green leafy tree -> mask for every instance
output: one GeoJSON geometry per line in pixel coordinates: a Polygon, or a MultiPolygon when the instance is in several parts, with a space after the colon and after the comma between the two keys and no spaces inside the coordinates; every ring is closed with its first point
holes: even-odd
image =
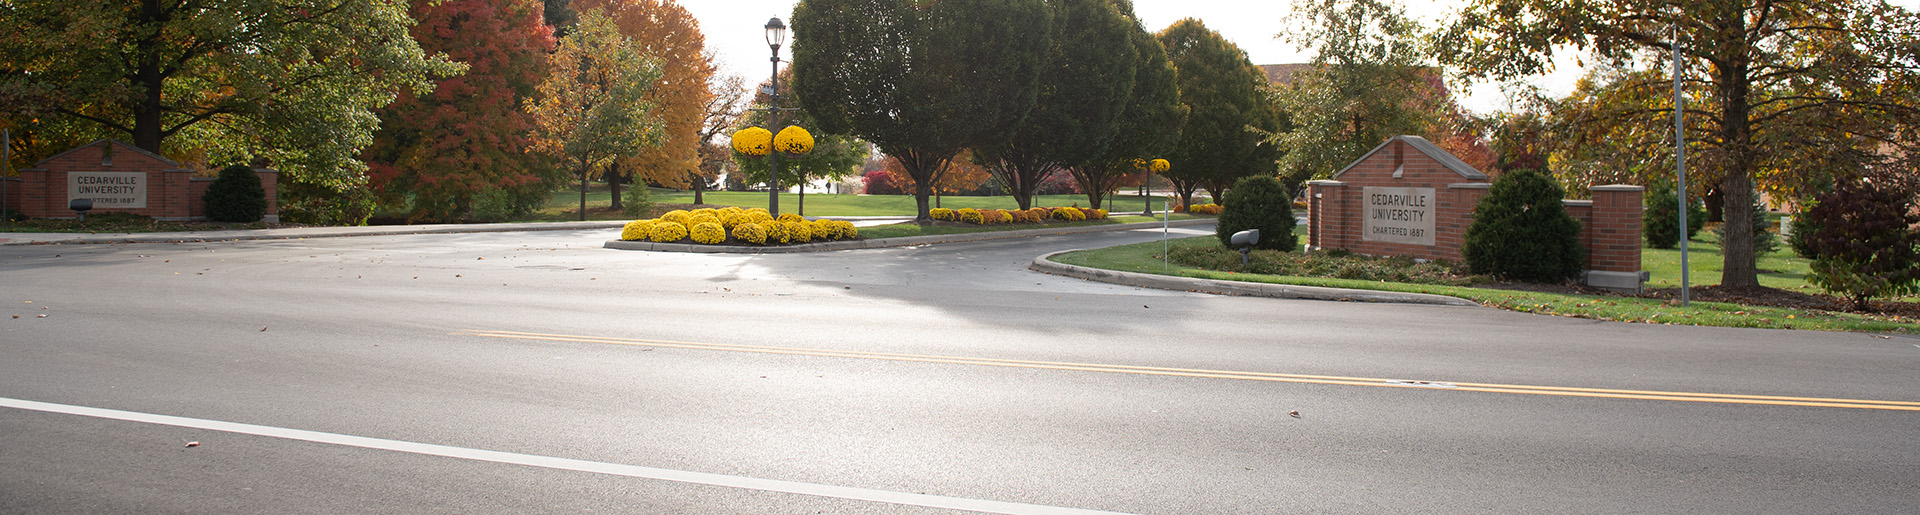
{"type": "MultiPolygon", "coordinates": [[[[1009,140],[1000,145],[980,148],[976,155],[1007,185],[1021,210],[1032,207],[1033,192],[1044,177],[1058,170],[1077,168],[1101,156],[1112,142],[1120,118],[1133,94],[1138,54],[1134,45],[1113,43],[1127,40],[1132,19],[1110,0],[1053,0],[1049,2],[1053,17],[1051,40],[1040,75],[1039,91],[1034,109],[1009,140]]],[[[1101,190],[1086,189],[1093,208],[1100,206],[1101,190]]]]}
{"type": "Polygon", "coordinates": [[[949,162],[964,149],[995,146],[1008,140],[1035,105],[1040,68],[1049,42],[1051,15],[1042,0],[803,0],[792,15],[794,88],[801,103],[812,107],[821,132],[855,135],[879,146],[883,152],[900,160],[906,172],[914,179],[918,220],[929,221],[933,189],[949,162]]]}
{"type": "Polygon", "coordinates": [[[1188,18],[1177,22],[1157,35],[1178,72],[1180,100],[1190,110],[1180,138],[1167,157],[1172,166],[1164,175],[1174,184],[1183,205],[1191,205],[1194,191],[1205,186],[1218,199],[1230,183],[1241,177],[1274,172],[1276,153],[1253,129],[1270,132],[1277,129],[1279,114],[1260,89],[1266,82],[1265,75],[1249,61],[1244,51],[1205,26],[1200,20],[1188,18]]]}
{"type": "MultiPolygon", "coordinates": [[[[466,68],[442,55],[428,56],[407,32],[412,23],[406,3],[383,0],[153,0],[112,2],[22,0],[0,2],[0,93],[11,98],[6,108],[9,124],[129,138],[138,148],[167,155],[217,162],[245,162],[255,155],[269,158],[289,182],[311,183],[334,192],[362,187],[366,167],[353,157],[370,143],[379,121],[372,110],[388,105],[400,91],[425,93],[435,78],[456,75],[466,68]]],[[[62,141],[69,138],[49,137],[41,141],[62,141]]]]}
{"type": "Polygon", "coordinates": [[[1249,229],[1258,229],[1262,235],[1253,248],[1292,252],[1298,248],[1298,238],[1292,233],[1297,221],[1293,215],[1291,189],[1272,176],[1254,176],[1241,178],[1226,192],[1221,204],[1224,209],[1219,216],[1215,234],[1222,245],[1230,245],[1232,234],[1249,229]]]}
{"type": "Polygon", "coordinates": [[[1386,0],[1296,0],[1291,32],[1279,35],[1302,48],[1317,51],[1310,65],[1294,73],[1291,81],[1273,86],[1274,101],[1292,124],[1289,130],[1269,134],[1268,142],[1285,152],[1279,161],[1282,170],[1305,170],[1296,180],[1312,177],[1329,177],[1383,142],[1397,135],[1420,135],[1434,141],[1446,141],[1445,135],[1436,129],[1448,113],[1449,102],[1437,68],[1430,67],[1419,24],[1405,16],[1403,7],[1386,0]]]}
{"type": "Polygon", "coordinates": [[[586,220],[586,199],[589,179],[605,170],[617,157],[635,155],[660,143],[662,126],[653,112],[654,105],[645,99],[661,71],[598,8],[580,12],[580,20],[570,35],[561,39],[552,59],[554,72],[538,85],[542,100],[528,107],[536,122],[534,148],[565,161],[580,180],[580,220],[586,220]]]}
{"type": "MultiPolygon", "coordinates": [[[[1686,111],[1703,122],[1689,131],[1688,140],[1698,147],[1689,154],[1689,168],[1714,181],[1724,199],[1745,199],[1755,191],[1755,183],[1786,183],[1802,173],[1805,159],[1859,161],[1872,160],[1879,144],[1912,147],[1913,140],[1900,138],[1898,132],[1920,121],[1920,48],[1912,44],[1912,35],[1920,32],[1920,17],[1882,1],[1833,2],[1822,0],[1641,2],[1630,0],[1477,0],[1435,39],[1441,50],[1435,53],[1470,76],[1512,79],[1546,72],[1556,47],[1571,46],[1589,53],[1595,61],[1622,68],[1666,66],[1676,38],[1684,57],[1683,84],[1692,97],[1686,111]]],[[[1729,240],[1723,247],[1723,286],[1758,287],[1751,203],[1722,202],[1729,240]]],[[[1671,122],[1671,103],[1661,109],[1629,108],[1619,114],[1644,126],[1671,122]]],[[[1622,87],[1668,92],[1672,83],[1648,75],[1622,87]]],[[[1814,169],[1846,168],[1822,164],[1814,169]]]]}
{"type": "Polygon", "coordinates": [[[1820,197],[1819,202],[1803,215],[1816,227],[1808,242],[1817,256],[1809,268],[1808,280],[1830,292],[1847,296],[1856,310],[1869,311],[1871,298],[1911,293],[1920,289],[1920,235],[1913,227],[1920,224],[1920,214],[1915,213],[1914,192],[1865,181],[1846,181],[1836,185],[1833,191],[1820,197]]]}
{"type": "Polygon", "coordinates": [[[1121,184],[1136,178],[1144,183],[1153,172],[1140,170],[1134,162],[1165,158],[1180,138],[1189,110],[1181,101],[1178,74],[1159,40],[1138,21],[1129,2],[1115,1],[1116,5],[1131,22],[1128,37],[1135,51],[1136,59],[1133,89],[1123,112],[1115,124],[1113,140],[1099,156],[1072,169],[1075,180],[1094,206],[1100,206],[1100,197],[1116,189],[1121,184]]]}
{"type": "Polygon", "coordinates": [[[1463,237],[1462,252],[1472,272],[1517,281],[1556,283],[1576,278],[1584,266],[1585,255],[1579,240],[1580,223],[1567,213],[1564,206],[1564,190],[1551,178],[1536,170],[1523,168],[1509,171],[1495,181],[1475,208],[1472,222],[1463,237]]]}
{"type": "Polygon", "coordinates": [[[422,95],[403,93],[398,101],[380,111],[382,127],[361,157],[370,167],[370,184],[387,205],[411,206],[411,220],[456,221],[472,214],[476,197],[495,190],[506,192],[508,214],[527,211],[547,198],[554,182],[561,180],[537,153],[527,152],[534,121],[524,107],[533,100],[538,82],[549,73],[547,56],[554,44],[551,29],[542,22],[540,3],[534,0],[415,0],[412,14],[421,21],[411,32],[428,51],[441,52],[470,67],[466,74],[442,80],[431,94],[422,95]]]}

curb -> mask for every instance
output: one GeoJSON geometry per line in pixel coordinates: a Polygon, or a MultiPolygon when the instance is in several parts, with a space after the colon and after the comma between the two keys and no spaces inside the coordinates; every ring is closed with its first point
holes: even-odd
{"type": "Polygon", "coordinates": [[[1212,280],[1109,270],[1078,266],[1050,261],[1053,256],[1080,250],[1074,249],[1051,253],[1035,258],[1029,269],[1044,273],[1128,286],[1229,295],[1316,300],[1388,303],[1400,303],[1479,307],[1478,303],[1454,297],[1428,294],[1389,292],[1322,287],[1212,280]]]}
{"type": "MultiPolygon", "coordinates": [[[[798,245],[757,247],[750,246],[710,245],[612,240],[605,242],[604,249],[699,253],[779,254],[914,246],[918,245],[980,241],[1038,236],[1128,230],[1155,227],[1164,224],[1151,222],[1134,223],[953,234],[812,243],[798,245]]],[[[1213,218],[1165,222],[1165,227],[1179,227],[1215,223],[1213,218]]]]}
{"type": "MultiPolygon", "coordinates": [[[[625,225],[626,221],[591,221],[587,222],[548,222],[505,224],[447,224],[412,226],[374,226],[239,230],[235,231],[212,231],[192,233],[121,233],[106,235],[88,234],[69,238],[10,241],[6,236],[0,236],[0,245],[105,244],[136,243],[181,243],[372,236],[504,232],[617,229],[625,225]]],[[[57,233],[38,233],[35,235],[49,235],[57,233]]]]}

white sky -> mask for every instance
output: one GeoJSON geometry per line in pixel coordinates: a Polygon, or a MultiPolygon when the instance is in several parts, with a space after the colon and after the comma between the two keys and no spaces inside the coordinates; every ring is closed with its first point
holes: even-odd
{"type": "MultiPolygon", "coordinates": [[[[1312,54],[1273,37],[1284,28],[1283,21],[1291,12],[1292,2],[1288,0],[1134,0],[1136,12],[1148,30],[1157,32],[1182,18],[1195,17],[1245,50],[1254,64],[1272,64],[1311,61],[1312,54]]],[[[700,22],[708,48],[718,52],[722,61],[721,73],[743,75],[751,85],[764,80],[771,72],[762,28],[771,17],[789,20],[795,0],[679,0],[700,22]]],[[[1496,83],[1469,85],[1461,102],[1469,109],[1484,113],[1508,109],[1508,102],[1496,83]]],[[[1403,1],[1412,16],[1431,28],[1466,4],[1467,0],[1403,1]]],[[[1556,95],[1567,93],[1582,73],[1568,61],[1557,72],[1534,81],[1556,95]]],[[[1892,0],[1893,4],[1920,11],[1920,0],[1892,0]]],[[[782,48],[782,59],[790,57],[789,45],[782,48]]]]}

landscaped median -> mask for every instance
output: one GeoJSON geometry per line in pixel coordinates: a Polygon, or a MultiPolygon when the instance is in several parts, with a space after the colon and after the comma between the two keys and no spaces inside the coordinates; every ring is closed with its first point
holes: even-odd
{"type": "Polygon", "coordinates": [[[1018,226],[923,226],[909,223],[862,229],[862,239],[783,245],[719,245],[611,240],[603,246],[610,249],[705,253],[743,253],[760,254],[814,252],[909,246],[1039,236],[1142,229],[1165,226],[1178,227],[1213,223],[1213,219],[1209,217],[1166,221],[1123,222],[1114,220],[1071,222],[1035,228],[1014,228],[1018,226]],[[918,235],[888,236],[892,234],[914,234],[918,235]]]}
{"type": "Polygon", "coordinates": [[[1164,261],[1164,247],[1219,245],[1212,236],[1050,254],[1036,261],[1037,270],[1097,280],[1149,287],[1228,294],[1375,302],[1416,302],[1438,304],[1473,304],[1530,313],[1613,321],[1655,324],[1920,334],[1920,325],[1910,318],[1817,310],[1752,306],[1715,302],[1693,302],[1684,308],[1669,300],[1621,296],[1588,295],[1410,283],[1238,273],[1204,270],[1164,261]]]}

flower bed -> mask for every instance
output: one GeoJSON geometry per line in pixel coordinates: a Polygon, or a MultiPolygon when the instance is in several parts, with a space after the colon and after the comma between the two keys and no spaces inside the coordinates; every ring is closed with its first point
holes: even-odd
{"type": "Polygon", "coordinates": [[[716,209],[676,210],[663,214],[660,218],[629,222],[622,230],[621,239],[627,241],[647,241],[667,243],[691,243],[709,245],[775,245],[856,239],[859,231],[850,222],[835,220],[808,220],[793,214],[784,214],[777,220],[767,211],[759,208],[749,209],[728,207],[716,209]]]}

